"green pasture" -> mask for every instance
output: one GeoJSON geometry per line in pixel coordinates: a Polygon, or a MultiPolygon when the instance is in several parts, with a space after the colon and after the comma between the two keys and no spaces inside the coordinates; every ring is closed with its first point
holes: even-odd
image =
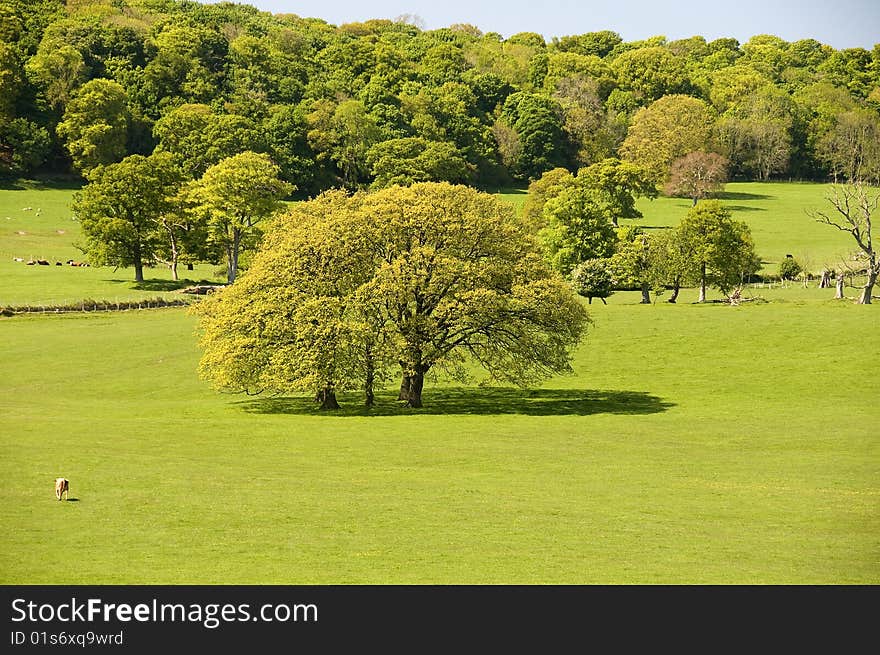
{"type": "MultiPolygon", "coordinates": [[[[736,220],[744,221],[750,226],[758,254],[764,263],[763,273],[775,276],[780,261],[791,253],[809,272],[820,273],[824,267],[839,268],[839,262],[855,249],[851,236],[827,225],[818,222],[807,213],[816,210],[827,211],[831,206],[826,198],[832,187],[828,184],[769,182],[728,183],[719,198],[731,210],[736,220]]],[[[637,202],[637,207],[644,215],[643,219],[623,222],[637,224],[650,228],[671,227],[677,225],[692,206],[692,201],[687,199],[661,197],[653,200],[641,198],[637,202]]]]}
{"type": "MultiPolygon", "coordinates": [[[[120,301],[158,297],[179,297],[175,289],[197,282],[223,280],[219,266],[200,264],[192,272],[180,267],[181,283],[173,283],[167,267],[161,265],[145,271],[146,281],[136,285],[132,269],[55,266],[55,262],[84,259],[84,254],[73,245],[80,239],[79,225],[72,217],[70,206],[75,187],[32,181],[18,181],[0,186],[0,305],[73,303],[85,299],[120,301]],[[52,266],[27,266],[14,258],[48,260],[52,266]]],[[[748,222],[752,229],[758,251],[765,263],[764,273],[775,274],[780,260],[791,253],[811,271],[820,272],[823,266],[834,266],[853,249],[848,235],[818,223],[807,215],[806,210],[825,208],[829,185],[789,183],[732,183],[727,185],[723,199],[738,219],[748,222]]],[[[672,226],[678,223],[692,205],[688,199],[660,198],[652,200],[641,199],[637,205],[645,217],[637,222],[649,229],[672,226]]],[[[527,196],[523,190],[504,189],[498,195],[519,209],[527,196]]]]}
{"type": "Polygon", "coordinates": [[[343,396],[343,412],[321,414],[307,398],[265,398],[218,394],[195,377],[194,318],[181,309],[47,317],[27,316],[0,320],[0,409],[2,420],[0,574],[2,583],[721,583],[880,583],[880,449],[875,374],[879,365],[874,308],[827,301],[827,290],[801,290],[789,301],[742,305],[638,304],[635,293],[614,294],[607,305],[592,304],[593,332],[576,357],[574,375],[554,379],[533,391],[430,384],[422,411],[400,410],[388,392],[371,413],[360,408],[358,395],[343,396]],[[55,502],[52,479],[68,476],[74,502],[55,502]]]}
{"type": "Polygon", "coordinates": [[[133,269],[118,269],[111,267],[72,267],[65,264],[68,260],[85,261],[85,255],[73,245],[80,240],[80,225],[73,218],[70,205],[77,186],[70,184],[63,185],[33,181],[18,181],[0,185],[0,306],[14,305],[67,304],[86,299],[120,301],[160,297],[179,298],[178,288],[202,281],[222,281],[215,265],[199,264],[190,272],[183,265],[179,267],[180,282],[172,282],[170,270],[164,266],[145,269],[145,283],[134,283],[133,269]],[[50,266],[25,265],[29,259],[50,261],[50,266]]]}
{"type": "MultiPolygon", "coordinates": [[[[558,377],[533,390],[429,382],[423,411],[401,409],[388,389],[368,412],[357,394],[343,394],[341,412],[321,413],[308,397],[270,398],[220,394],[198,379],[195,318],[184,309],[0,317],[0,517],[0,583],[177,584],[449,583],[880,584],[880,456],[876,372],[880,367],[876,307],[832,300],[833,289],[748,285],[742,306],[693,304],[695,290],[684,289],[678,304],[640,305],[638,293],[622,292],[589,306],[594,325],[575,358],[573,375],[558,377]],[[71,502],[55,501],[52,480],[63,475],[71,480],[71,502]]],[[[25,266],[12,257],[80,258],[71,244],[79,233],[68,207],[72,190],[22,184],[0,188],[0,305],[143,297],[174,293],[167,270],[148,268],[145,285],[134,286],[130,269],[25,266]]],[[[803,207],[822,206],[822,185],[730,184],[726,196],[738,216],[752,225],[759,251],[775,270],[774,258],[807,253],[816,261],[850,249],[844,235],[810,220],[803,207]]],[[[688,210],[688,201],[663,198],[640,204],[648,227],[672,225],[688,210]]],[[[213,266],[182,274],[213,280],[213,266]]],[[[525,196],[513,193],[502,196],[516,203],[525,196]]]]}

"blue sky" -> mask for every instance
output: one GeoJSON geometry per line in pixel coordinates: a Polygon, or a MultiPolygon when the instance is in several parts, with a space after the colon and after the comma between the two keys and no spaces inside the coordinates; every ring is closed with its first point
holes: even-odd
{"type": "Polygon", "coordinates": [[[788,41],[811,37],[839,49],[853,47],[871,48],[880,41],[880,0],[688,0],[668,2],[625,0],[580,1],[574,0],[373,0],[237,0],[274,13],[293,13],[303,17],[317,17],[335,25],[375,18],[394,18],[406,14],[419,16],[428,30],[459,23],[470,23],[484,32],[497,32],[506,37],[518,32],[530,31],[542,34],[548,41],[553,37],[608,29],[618,32],[627,42],[662,34],[671,40],[701,35],[710,40],[721,37],[733,37],[744,43],[755,34],[774,34],[788,41]]]}

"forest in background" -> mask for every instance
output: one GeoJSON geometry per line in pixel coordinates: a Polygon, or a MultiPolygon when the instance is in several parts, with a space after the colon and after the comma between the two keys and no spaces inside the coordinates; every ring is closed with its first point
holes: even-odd
{"type": "Polygon", "coordinates": [[[274,15],[243,4],[208,5],[177,0],[1,0],[0,5],[0,173],[10,176],[81,173],[135,154],[169,151],[194,179],[213,164],[245,150],[267,153],[303,198],[333,187],[360,188],[433,180],[468,184],[481,188],[525,184],[558,166],[574,171],[614,156],[642,165],[662,184],[674,159],[693,151],[716,152],[728,160],[731,179],[876,179],[880,173],[880,46],[838,50],[810,38],[790,43],[771,35],[754,36],[745,44],[728,37],[708,42],[701,36],[671,42],[662,36],[627,43],[615,32],[603,30],[551,39],[527,31],[507,38],[465,24],[424,31],[409,17],[332,26],[323,20],[288,14],[274,15]]]}

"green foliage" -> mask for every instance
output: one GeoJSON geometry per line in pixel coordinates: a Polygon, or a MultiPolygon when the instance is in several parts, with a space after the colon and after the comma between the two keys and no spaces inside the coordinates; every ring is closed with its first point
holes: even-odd
{"type": "Polygon", "coordinates": [[[20,175],[32,173],[36,169],[45,161],[51,146],[51,140],[46,129],[21,117],[10,120],[0,121],[0,174],[20,175]]]}
{"type": "Polygon", "coordinates": [[[689,93],[691,86],[686,74],[686,68],[680,60],[665,47],[646,47],[630,50],[623,53],[614,60],[613,68],[617,75],[619,87],[623,90],[633,92],[643,106],[669,95],[689,93]]]}
{"type": "Polygon", "coordinates": [[[613,224],[617,226],[620,219],[632,219],[641,218],[643,214],[634,206],[638,197],[656,198],[658,194],[656,187],[651,179],[647,170],[637,165],[614,158],[607,158],[578,172],[577,182],[596,192],[605,211],[610,217],[613,224]]]}
{"type": "Polygon", "coordinates": [[[127,96],[122,86],[110,80],[94,79],[82,86],[67,105],[62,122],[57,125],[57,134],[63,141],[76,169],[85,173],[97,166],[118,161],[125,157],[130,115],[127,105],[127,96]]]}
{"type": "Polygon", "coordinates": [[[536,231],[544,226],[543,217],[544,207],[548,199],[556,196],[564,188],[573,184],[575,179],[566,168],[555,168],[542,174],[540,178],[531,182],[528,188],[528,193],[522,208],[522,217],[524,222],[531,230],[536,231]]]}
{"type": "Polygon", "coordinates": [[[585,330],[588,317],[566,284],[543,266],[532,242],[513,217],[510,208],[491,196],[448,183],[422,183],[349,198],[337,191],[295,206],[287,216],[275,220],[251,268],[237,283],[201,304],[204,355],[200,370],[219,387],[235,390],[319,391],[325,396],[364,384],[370,400],[373,382],[397,365],[408,384],[403,400],[418,408],[425,373],[443,371],[460,380],[467,374],[465,354],[481,365],[497,380],[525,385],[554,373],[568,371],[570,354],[585,330]]]}
{"type": "Polygon", "coordinates": [[[615,251],[610,260],[610,267],[615,287],[625,289],[639,288],[648,283],[650,273],[652,241],[638,226],[628,226],[618,229],[617,234],[618,238],[615,251]]]}
{"type": "Polygon", "coordinates": [[[47,104],[56,111],[63,112],[75,89],[85,81],[87,71],[81,53],[71,45],[62,43],[50,42],[43,44],[39,52],[27,62],[27,71],[28,77],[40,90],[47,104]]]}
{"type": "Polygon", "coordinates": [[[794,257],[786,257],[780,261],[778,272],[780,279],[787,280],[794,280],[800,275],[803,269],[799,262],[794,257]]]}
{"type": "Polygon", "coordinates": [[[564,189],[546,202],[543,213],[546,226],[539,231],[538,235],[544,247],[547,260],[553,268],[565,276],[576,266],[585,260],[610,257],[614,250],[616,238],[611,217],[600,193],[582,185],[575,185],[564,189]]]}
{"type": "Polygon", "coordinates": [[[713,118],[707,105],[702,100],[684,95],[671,95],[662,98],[637,112],[633,118],[629,131],[620,151],[624,159],[640,165],[646,169],[655,183],[661,184],[669,178],[671,162],[695,150],[708,150],[713,118]]]}
{"type": "Polygon", "coordinates": [[[143,264],[155,257],[162,236],[158,228],[157,219],[172,210],[171,199],[183,177],[167,154],[158,154],[148,157],[132,155],[115,164],[95,167],[88,175],[88,182],[76,196],[73,205],[73,211],[81,226],[85,241],[84,248],[92,262],[97,265],[134,266],[137,281],[143,281],[143,264]]]}
{"type": "Polygon", "coordinates": [[[565,163],[564,142],[560,107],[551,99],[536,94],[516,93],[508,97],[504,104],[502,116],[516,132],[519,147],[516,159],[512,163],[512,174],[525,179],[539,177],[542,173],[565,163]]]}
{"type": "MultiPolygon", "coordinates": [[[[656,184],[666,182],[671,161],[697,150],[724,152],[737,176],[765,179],[778,173],[810,180],[847,175],[846,139],[878,109],[880,71],[876,49],[853,48],[838,51],[811,38],[789,43],[774,35],[757,35],[742,45],[730,37],[707,42],[701,35],[669,42],[663,35],[629,43],[609,30],[562,36],[548,44],[539,33],[525,32],[507,38],[463,24],[429,31],[406,21],[376,20],[334,26],[318,19],[266,12],[233,3],[194,4],[180,0],[82,0],[65,5],[61,0],[5,0],[0,15],[0,117],[25,120],[48,131],[55,155],[67,145],[75,171],[153,150],[152,127],[160,121],[160,150],[173,152],[194,178],[225,157],[244,151],[269,152],[304,197],[341,184],[353,191],[377,182],[366,154],[378,143],[410,138],[454,144],[471,171],[468,181],[483,189],[536,178],[555,167],[580,168],[613,156],[646,166],[656,184]],[[108,108],[109,98],[92,98],[69,110],[84,87],[98,80],[111,81],[123,90],[125,110],[108,108]],[[208,105],[214,118],[176,135],[170,118],[180,107],[208,105]]],[[[42,172],[71,168],[71,164],[54,155],[38,166],[42,172]]],[[[866,179],[878,172],[873,164],[859,174],[866,179]]]]}
{"type": "Polygon", "coordinates": [[[367,161],[375,180],[372,187],[376,189],[394,185],[410,185],[416,182],[437,181],[445,181],[455,183],[467,182],[472,174],[472,167],[463,159],[454,145],[446,142],[433,142],[416,137],[381,142],[373,146],[367,154],[367,161]]]}
{"type": "Polygon", "coordinates": [[[277,178],[280,170],[266,155],[247,151],[227,158],[209,168],[202,177],[191,185],[188,194],[193,213],[207,221],[212,242],[225,251],[227,263],[227,278],[230,284],[235,281],[241,252],[255,247],[260,237],[259,224],[282,208],[280,200],[293,192],[294,186],[277,178]]]}
{"type": "Polygon", "coordinates": [[[247,151],[260,151],[262,144],[257,128],[250,119],[232,114],[215,114],[209,106],[202,104],[184,104],[169,112],[155,123],[153,133],[158,142],[155,152],[166,152],[171,154],[178,166],[193,178],[200,178],[209,167],[229,157],[247,151]]]}
{"type": "Polygon", "coordinates": [[[733,220],[730,212],[717,200],[703,200],[691,208],[677,229],[678,237],[682,243],[681,249],[688,254],[692,275],[699,276],[702,286],[713,285],[726,294],[760,269],[760,261],[755,252],[750,229],[745,223],[733,220]]]}
{"type": "Polygon", "coordinates": [[[308,139],[309,145],[317,154],[318,162],[331,162],[335,164],[343,185],[350,189],[355,189],[368,172],[367,154],[371,146],[381,140],[381,132],[374,118],[368,114],[363,104],[356,100],[347,100],[337,105],[331,101],[323,100],[314,103],[313,110],[306,116],[309,126],[308,139]]]}
{"type": "Polygon", "coordinates": [[[589,299],[598,298],[602,299],[610,297],[613,293],[614,283],[609,259],[590,259],[582,262],[573,268],[571,272],[571,278],[572,286],[578,294],[589,299]]]}

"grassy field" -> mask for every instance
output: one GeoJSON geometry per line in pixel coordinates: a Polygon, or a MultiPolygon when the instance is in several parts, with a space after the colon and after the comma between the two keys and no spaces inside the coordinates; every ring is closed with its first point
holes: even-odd
{"type": "Polygon", "coordinates": [[[216,266],[201,264],[188,272],[185,266],[180,266],[181,283],[172,282],[169,268],[162,266],[145,270],[145,283],[135,283],[133,269],[56,266],[55,262],[82,261],[86,258],[75,246],[81,235],[79,223],[73,219],[70,205],[77,186],[40,183],[35,181],[21,181],[0,186],[0,306],[31,304],[66,304],[86,299],[120,301],[160,297],[181,298],[175,289],[200,281],[220,281],[216,266]],[[14,259],[46,259],[51,266],[29,266],[14,259]]]}
{"type": "MultiPolygon", "coordinates": [[[[387,391],[372,412],[361,409],[358,396],[343,396],[341,413],[320,413],[308,398],[266,398],[219,394],[196,377],[195,319],[183,309],[0,318],[0,517],[0,583],[287,584],[340,583],[876,584],[880,582],[880,449],[878,436],[876,308],[831,300],[833,289],[747,288],[754,301],[736,307],[692,304],[694,290],[685,290],[678,304],[639,305],[637,293],[619,293],[589,308],[595,324],[575,360],[575,372],[529,391],[429,383],[423,411],[400,409],[387,391]],[[52,481],[61,474],[71,479],[71,502],[55,502],[52,481]]],[[[752,201],[793,222],[795,206],[779,210],[785,191],[766,184],[745,193],[774,196],[752,201]]],[[[1,269],[3,291],[28,296],[36,291],[1,269]]],[[[680,202],[660,199],[648,207],[646,222],[659,225],[660,210],[680,202]]],[[[105,271],[59,267],[58,274],[105,271]]]]}
{"type": "Polygon", "coordinates": [[[880,359],[875,347],[876,317],[872,309],[827,301],[814,297],[745,306],[637,305],[633,294],[616,294],[607,306],[593,305],[594,331],[576,359],[576,376],[557,378],[534,392],[431,385],[422,412],[401,411],[387,394],[372,416],[357,408],[358,398],[343,398],[348,409],[338,415],[317,413],[308,399],[262,399],[216,394],[196,378],[192,317],[177,309],[95,316],[18,317],[0,322],[0,403],[3,425],[0,501],[6,529],[0,537],[0,582],[18,583],[880,583],[880,472],[875,375],[880,359]],[[51,480],[67,475],[75,502],[55,503],[51,480]]]}
{"type": "MultiPolygon", "coordinates": [[[[791,253],[803,266],[812,272],[820,273],[824,266],[835,268],[838,262],[855,249],[851,236],[816,221],[806,212],[831,208],[826,198],[832,185],[822,184],[773,182],[769,183],[728,183],[720,199],[732,212],[735,219],[746,222],[750,226],[757,250],[764,263],[763,273],[776,275],[780,261],[791,253]]],[[[637,206],[645,217],[637,221],[626,221],[653,228],[675,226],[692,206],[691,200],[661,197],[656,199],[638,199],[637,206]]]]}

